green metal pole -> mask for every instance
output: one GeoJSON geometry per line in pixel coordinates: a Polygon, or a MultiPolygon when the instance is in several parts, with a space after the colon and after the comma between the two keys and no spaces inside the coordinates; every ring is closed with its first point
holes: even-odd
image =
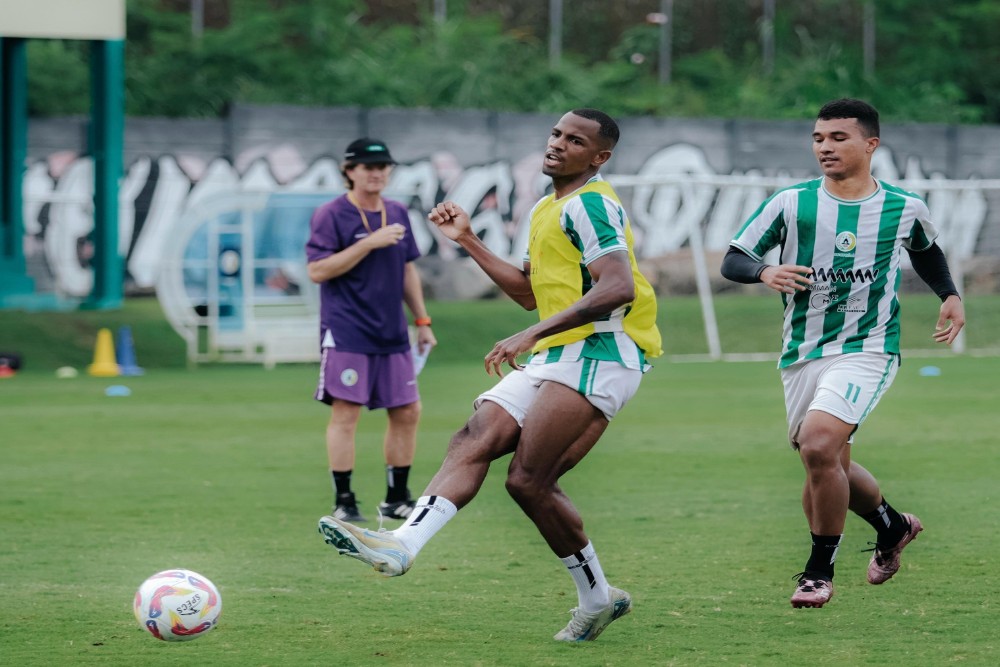
{"type": "Polygon", "coordinates": [[[26,274],[23,247],[23,175],[27,152],[27,81],[26,40],[19,38],[0,38],[0,307],[9,304],[16,295],[32,294],[35,282],[26,274]]]}
{"type": "Polygon", "coordinates": [[[82,305],[87,308],[108,309],[121,307],[123,300],[124,266],[123,259],[119,252],[119,181],[123,172],[124,98],[124,42],[120,40],[94,41],[91,47],[91,101],[90,148],[94,162],[94,229],[92,238],[94,245],[94,283],[90,298],[82,305]]]}
{"type": "Polygon", "coordinates": [[[0,37],[0,267],[6,261],[10,242],[8,231],[8,223],[7,184],[6,175],[9,171],[6,146],[8,130],[8,103],[6,90],[10,77],[7,71],[9,60],[6,56],[7,46],[7,38],[0,37]]]}

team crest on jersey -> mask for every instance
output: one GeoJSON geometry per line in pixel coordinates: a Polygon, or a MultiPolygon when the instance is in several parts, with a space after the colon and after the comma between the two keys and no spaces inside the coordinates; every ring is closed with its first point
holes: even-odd
{"type": "Polygon", "coordinates": [[[345,386],[354,386],[358,381],[359,377],[357,371],[354,369],[345,369],[340,376],[341,383],[345,386]]]}
{"type": "Polygon", "coordinates": [[[845,231],[837,235],[835,242],[836,248],[841,252],[847,253],[855,249],[857,242],[855,234],[845,231]]]}

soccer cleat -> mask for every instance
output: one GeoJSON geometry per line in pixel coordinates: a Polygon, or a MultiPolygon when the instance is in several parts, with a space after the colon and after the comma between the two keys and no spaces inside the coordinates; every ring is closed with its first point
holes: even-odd
{"type": "Polygon", "coordinates": [[[798,585],[790,601],[793,608],[820,608],[833,597],[834,589],[831,580],[820,578],[811,578],[806,572],[798,574],[798,585]]]}
{"type": "Polygon", "coordinates": [[[383,501],[378,506],[378,510],[381,516],[388,519],[393,519],[402,520],[408,518],[415,506],[415,501],[411,499],[392,502],[383,501]]]}
{"type": "Polygon", "coordinates": [[[631,597],[627,592],[613,587],[609,587],[609,604],[604,608],[596,612],[586,612],[579,608],[575,608],[570,611],[573,617],[566,627],[554,636],[554,640],[567,642],[590,641],[595,640],[611,622],[631,612],[631,597]]]}
{"type": "Polygon", "coordinates": [[[900,559],[901,551],[924,529],[918,518],[910,514],[904,513],[900,515],[908,522],[908,530],[896,545],[889,549],[882,550],[877,543],[867,571],[867,581],[875,586],[883,583],[894,576],[900,567],[900,559]]]}
{"type": "Polygon", "coordinates": [[[355,496],[353,492],[337,494],[336,503],[332,509],[332,516],[343,521],[355,523],[367,521],[361,514],[358,508],[355,496]]]}
{"type": "Polygon", "coordinates": [[[337,549],[339,553],[362,561],[369,564],[378,572],[386,576],[399,576],[405,573],[412,564],[414,557],[391,532],[382,530],[375,532],[355,526],[331,516],[324,516],[319,521],[319,531],[325,542],[337,549]]]}

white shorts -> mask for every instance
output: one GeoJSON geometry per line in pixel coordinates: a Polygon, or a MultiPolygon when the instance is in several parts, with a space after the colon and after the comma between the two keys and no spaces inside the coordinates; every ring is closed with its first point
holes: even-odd
{"type": "Polygon", "coordinates": [[[522,427],[527,413],[533,402],[543,381],[554,381],[578,391],[610,421],[635,394],[639,386],[643,371],[627,368],[616,362],[581,359],[577,361],[546,363],[528,363],[522,370],[509,372],[494,387],[478,396],[474,403],[476,409],[485,400],[493,401],[505,409],[522,427]]]}
{"type": "MultiPolygon", "coordinates": [[[[794,439],[808,411],[817,410],[830,414],[847,423],[856,425],[855,431],[874,408],[894,380],[899,364],[898,356],[884,353],[858,352],[811,360],[781,370],[789,430],[789,441],[794,445],[794,439]]],[[[848,442],[853,442],[853,433],[848,442]]]]}

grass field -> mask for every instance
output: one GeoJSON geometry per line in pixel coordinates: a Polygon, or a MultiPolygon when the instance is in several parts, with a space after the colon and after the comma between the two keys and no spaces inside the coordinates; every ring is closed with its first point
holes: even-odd
{"type": "MultiPolygon", "coordinates": [[[[422,665],[994,665],[999,648],[994,555],[998,551],[997,357],[905,359],[895,385],[858,436],[855,456],[879,476],[889,501],[920,516],[927,528],[907,551],[898,577],[878,588],[864,583],[870,527],[851,516],[838,561],[837,596],[824,610],[792,610],[787,601],[808,551],[808,533],[799,505],[801,466],[785,444],[779,375],[771,363],[660,363],[590,456],[565,479],[564,486],[581,511],[610,581],[634,594],[634,613],[613,625],[596,643],[574,646],[551,641],[575,604],[574,588],[564,569],[504,491],[501,460],[478,497],[423,550],[414,568],[403,578],[385,579],[325,546],[314,527],[332,500],[322,442],[327,410],[310,399],[316,371],[311,366],[177,368],[162,367],[142,345],[153,328],[136,335],[140,363],[154,368],[146,376],[127,379],[131,397],[106,397],[103,389],[122,380],[58,380],[39,363],[0,385],[0,661],[15,666],[86,665],[422,665]],[[186,644],[160,643],[138,628],[131,614],[132,594],[146,576],[172,566],[197,570],[217,583],[225,600],[221,624],[207,636],[186,644]],[[931,364],[942,370],[937,377],[922,376],[919,369],[931,364]]],[[[420,376],[425,411],[411,486],[418,492],[437,468],[449,437],[469,415],[471,398],[493,382],[475,361],[453,362],[442,349],[420,376]]],[[[369,515],[383,492],[381,452],[382,412],[362,417],[355,487],[369,515]]],[[[475,330],[468,345],[480,359],[494,332],[475,330]]]]}
{"type": "MultiPolygon", "coordinates": [[[[185,368],[185,344],[166,322],[156,298],[127,299],[124,309],[111,311],[28,312],[0,310],[0,353],[16,352],[24,358],[24,372],[50,372],[66,364],[81,369],[92,361],[97,329],[105,326],[115,331],[124,324],[132,328],[139,365],[150,368],[185,368]]],[[[489,348],[484,346],[536,321],[537,315],[521,310],[505,299],[466,302],[434,302],[429,304],[439,345],[434,354],[435,363],[464,363],[483,356],[489,348]]],[[[781,327],[781,302],[776,295],[727,294],[714,297],[722,351],[727,354],[774,353],[779,347],[781,327]]],[[[700,303],[696,297],[670,297],[660,299],[658,317],[668,357],[706,355],[708,348],[700,303]]],[[[969,322],[965,332],[969,351],[986,351],[1000,356],[1000,295],[974,295],[964,298],[969,322]]],[[[905,350],[927,350],[935,347],[931,337],[940,302],[932,293],[905,294],[902,309],[902,345],[905,350]]]]}

